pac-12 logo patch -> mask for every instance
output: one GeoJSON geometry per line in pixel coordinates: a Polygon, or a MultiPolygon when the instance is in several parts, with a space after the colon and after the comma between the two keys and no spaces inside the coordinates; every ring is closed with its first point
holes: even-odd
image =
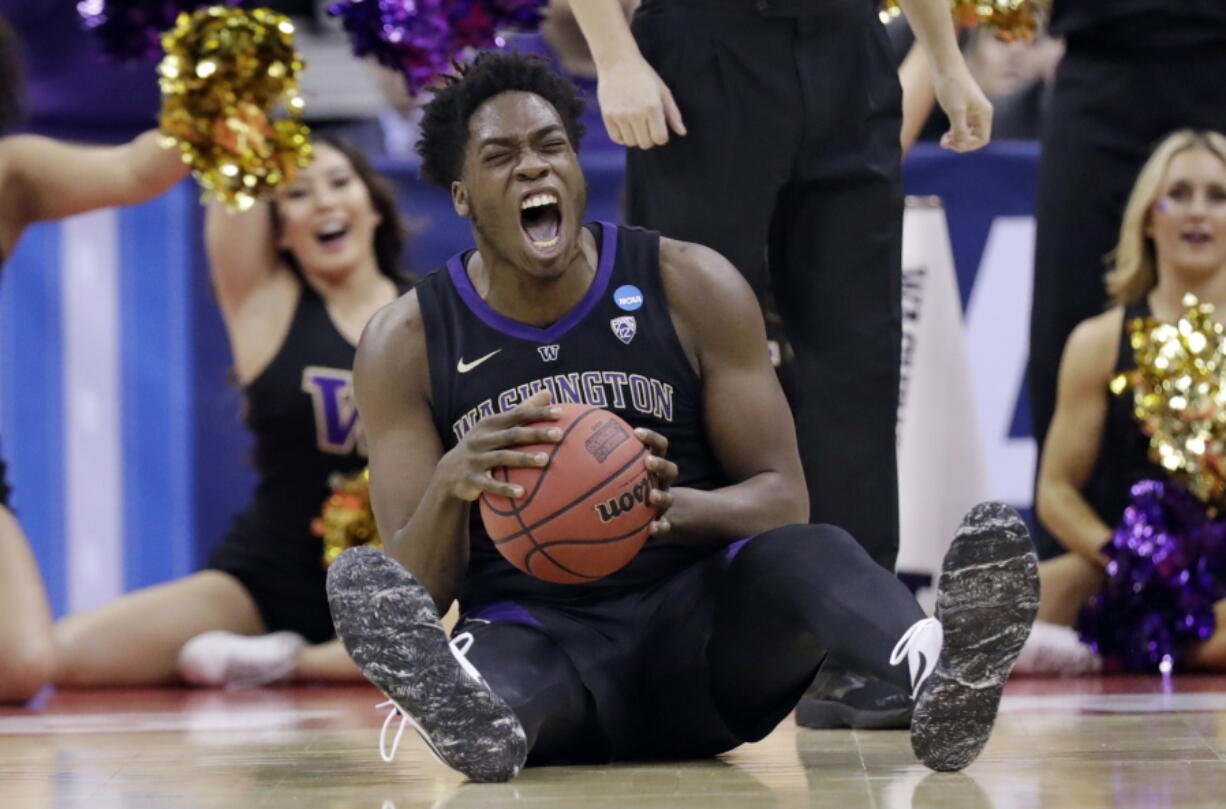
{"type": "Polygon", "coordinates": [[[637,286],[631,285],[624,285],[619,287],[614,291],[613,296],[614,300],[618,307],[624,311],[634,311],[638,309],[643,305],[644,297],[642,292],[637,286]]]}
{"type": "Polygon", "coordinates": [[[623,316],[611,320],[610,324],[614,334],[625,344],[629,344],[634,337],[637,331],[637,324],[634,316],[623,316]]]}

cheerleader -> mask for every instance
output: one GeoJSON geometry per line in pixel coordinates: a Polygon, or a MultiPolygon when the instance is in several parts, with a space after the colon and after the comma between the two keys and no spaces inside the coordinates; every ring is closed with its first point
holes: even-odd
{"type": "Polygon", "coordinates": [[[376,173],[361,153],[338,140],[316,139],[312,163],[268,202],[236,215],[212,204],[206,218],[206,243],[213,283],[246,403],[246,420],[255,440],[254,458],[259,478],[253,498],[210,557],[206,569],[185,578],[131,593],[93,612],[68,617],[56,624],[57,684],[65,687],[148,686],[185,682],[202,685],[253,686],[277,681],[362,679],[335,637],[324,590],[323,543],[310,529],[328,495],[331,475],[359,472],[366,464],[364,436],[352,397],[351,370],[356,343],[369,317],[409,288],[399,266],[404,239],[392,186],[376,173]]]}
{"type": "Polygon", "coordinates": [[[1216,531],[1206,515],[1206,507],[1170,480],[1170,474],[1150,459],[1149,440],[1136,420],[1131,388],[1114,395],[1108,387],[1113,378],[1136,367],[1128,323],[1142,317],[1174,324],[1187,308],[1181,301],[1188,292],[1226,314],[1226,138],[1215,132],[1180,130],[1163,140],[1144,166],[1131,192],[1106,285],[1115,306],[1081,323],[1068,340],[1061,363],[1056,411],[1044,445],[1037,497],[1037,516],[1068,552],[1041,564],[1042,594],[1038,625],[1018,664],[1017,671],[1075,673],[1099,670],[1103,662],[1130,670],[1226,669],[1226,634],[1219,625],[1226,616],[1226,558],[1226,529],[1216,531]],[[1127,542],[1128,522],[1147,513],[1167,520],[1184,562],[1163,574],[1127,542]],[[1146,568],[1140,591],[1131,585],[1146,568]]]}

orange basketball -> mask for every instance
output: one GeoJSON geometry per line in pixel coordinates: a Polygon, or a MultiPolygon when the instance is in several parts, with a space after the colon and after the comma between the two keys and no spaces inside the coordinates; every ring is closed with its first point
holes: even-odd
{"type": "Polygon", "coordinates": [[[560,404],[562,414],[557,421],[532,426],[556,425],[564,431],[560,443],[520,447],[523,451],[548,453],[551,461],[543,468],[495,468],[492,476],[521,486],[525,495],[517,500],[486,493],[480,497],[481,516],[489,536],[505,558],[525,573],[555,583],[586,583],[606,576],[625,566],[642,547],[656,513],[648,498],[652,485],[645,463],[650,452],[622,418],[604,409],[577,404],[560,404]]]}

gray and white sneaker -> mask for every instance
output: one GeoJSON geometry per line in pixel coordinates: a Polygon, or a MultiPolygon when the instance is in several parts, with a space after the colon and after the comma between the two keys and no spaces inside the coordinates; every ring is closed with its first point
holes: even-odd
{"type": "Polygon", "coordinates": [[[476,781],[507,781],[520,772],[527,756],[526,735],[512,710],[495,694],[455,642],[449,642],[430,594],[406,569],[380,551],[362,545],[343,552],[328,569],[327,593],[335,627],[347,651],[367,679],[380,689],[403,718],[389,753],[383,743],[395,713],[389,714],[379,748],[385,760],[391,761],[406,724],[415,728],[442,763],[476,781]]]}
{"type": "Polygon", "coordinates": [[[938,588],[936,616],[913,625],[895,647],[891,663],[909,662],[916,702],[911,727],[911,747],[919,760],[935,771],[957,771],[969,765],[981,752],[990,735],[1005,684],[1030,631],[1037,612],[1039,596],[1038,564],[1025,526],[1014,509],[999,503],[983,503],[972,509],[964,519],[944,560],[938,588]]]}

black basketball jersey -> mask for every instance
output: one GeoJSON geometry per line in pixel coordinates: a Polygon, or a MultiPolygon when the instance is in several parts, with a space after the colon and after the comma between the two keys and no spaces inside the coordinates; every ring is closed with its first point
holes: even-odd
{"type": "MultiPolygon", "coordinates": [[[[556,402],[580,403],[611,409],[633,426],[653,429],[670,439],[669,456],[680,468],[674,485],[710,489],[727,483],[707,441],[702,415],[701,382],[687,358],[675,331],[659,272],[659,233],[602,223],[589,226],[599,245],[599,267],[587,292],[571,311],[548,328],[537,328],[511,320],[489,307],[476,291],[465,271],[470,252],[456,256],[416,286],[425,327],[435,425],[446,449],[451,449],[482,417],[509,410],[542,389],[550,390],[556,402]]],[[[489,540],[475,505],[470,526],[470,562],[460,596],[463,608],[503,598],[557,603],[583,603],[645,587],[693,561],[700,553],[677,545],[651,542],[623,570],[595,582],[576,585],[550,584],[522,573],[504,559],[489,540]]]]}

